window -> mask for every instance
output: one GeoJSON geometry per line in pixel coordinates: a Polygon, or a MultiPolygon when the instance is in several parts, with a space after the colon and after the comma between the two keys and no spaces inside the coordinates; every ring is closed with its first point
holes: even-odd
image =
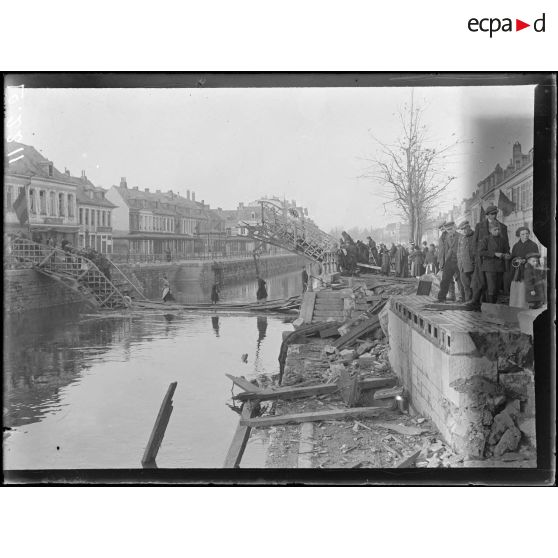
{"type": "Polygon", "coordinates": [[[111,214],[109,210],[107,213],[107,226],[110,227],[111,227],[111,214]]]}
{"type": "Polygon", "coordinates": [[[12,191],[13,189],[11,185],[7,185],[5,195],[5,206],[4,206],[6,211],[13,211],[13,204],[12,191]]]}
{"type": "Polygon", "coordinates": [[[106,226],[106,213],[104,210],[102,213],[102,226],[106,226]]]}
{"type": "Polygon", "coordinates": [[[97,226],[101,226],[101,214],[100,216],[101,211],[99,210],[98,209],[96,213],[97,215],[97,226]]]}
{"type": "Polygon", "coordinates": [[[74,198],[72,194],[69,194],[68,197],[68,216],[70,217],[74,217],[74,198]]]}
{"type": "Polygon", "coordinates": [[[39,194],[39,203],[40,211],[41,215],[46,215],[47,211],[46,210],[46,191],[40,189],[39,194]]]}
{"type": "Polygon", "coordinates": [[[64,194],[62,193],[60,193],[58,199],[58,213],[61,217],[65,216],[64,199],[64,194]]]}
{"type": "Polygon", "coordinates": [[[83,215],[83,208],[79,208],[79,223],[80,225],[84,224],[83,215]]]}
{"type": "Polygon", "coordinates": [[[36,211],[35,194],[35,190],[31,188],[29,190],[29,209],[30,213],[35,213],[36,211]]]}

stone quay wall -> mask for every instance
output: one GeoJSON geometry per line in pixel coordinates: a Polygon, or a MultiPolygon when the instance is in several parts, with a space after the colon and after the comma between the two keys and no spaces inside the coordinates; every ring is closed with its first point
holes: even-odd
{"type": "Polygon", "coordinates": [[[55,280],[32,269],[6,269],[4,273],[4,307],[7,313],[16,314],[39,309],[84,303],[83,298],[77,294],[61,285],[55,280]]]}
{"type": "MultiPolygon", "coordinates": [[[[140,264],[123,264],[118,266],[142,292],[159,292],[162,278],[166,273],[170,281],[196,282],[200,284],[210,284],[217,279],[220,283],[255,278],[255,267],[253,258],[245,258],[215,261],[209,260],[140,264]]],[[[4,307],[7,313],[18,313],[45,308],[83,303],[82,298],[53,279],[45,276],[32,269],[6,269],[4,273],[4,307]]],[[[308,265],[308,261],[294,254],[263,256],[259,261],[260,271],[264,278],[276,274],[292,272],[301,269],[303,265],[308,265]]]]}
{"type": "MultiPolygon", "coordinates": [[[[240,258],[238,259],[185,261],[153,263],[119,264],[120,269],[136,284],[146,293],[159,291],[163,275],[167,275],[170,282],[193,282],[204,285],[210,285],[216,280],[223,283],[255,278],[255,266],[253,258],[240,258]]],[[[294,254],[263,256],[258,261],[259,269],[264,278],[278,274],[301,270],[302,266],[309,264],[306,259],[294,254]]]]}
{"type": "Polygon", "coordinates": [[[416,411],[432,419],[445,440],[454,450],[472,459],[501,458],[507,452],[515,452],[521,442],[536,447],[534,393],[534,375],[531,338],[517,330],[482,332],[449,331],[408,306],[395,297],[388,308],[389,361],[395,374],[399,377],[412,405],[416,411]]]}

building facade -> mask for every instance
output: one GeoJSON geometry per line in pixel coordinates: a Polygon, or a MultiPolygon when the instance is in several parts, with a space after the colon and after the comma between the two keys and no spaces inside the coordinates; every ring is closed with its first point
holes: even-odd
{"type": "Polygon", "coordinates": [[[188,196],[184,197],[170,190],[164,193],[160,190],[151,191],[148,187],[141,191],[138,187],[128,187],[126,179],[122,177],[119,186],[112,186],[106,193],[106,199],[116,206],[113,212],[113,254],[127,257],[136,256],[157,259],[207,257],[225,254],[225,219],[203,202],[195,201],[195,192],[186,191],[188,196]]]}
{"type": "MultiPolygon", "coordinates": [[[[500,209],[498,219],[507,226],[510,246],[512,246],[517,242],[516,231],[520,226],[526,226],[533,232],[533,152],[532,148],[527,154],[522,153],[520,142],[515,142],[512,149],[512,157],[504,170],[498,163],[493,172],[478,184],[473,196],[468,200],[470,219],[473,227],[480,221],[483,209],[490,205],[494,205],[500,209]],[[506,199],[511,201],[513,205],[507,203],[506,199]]],[[[546,250],[532,232],[531,239],[538,244],[541,255],[546,256],[546,250]]]]}
{"type": "Polygon", "coordinates": [[[59,172],[52,162],[39,153],[34,147],[10,141],[9,148],[5,152],[21,149],[18,154],[23,156],[11,164],[6,158],[4,180],[4,233],[17,232],[29,235],[37,242],[44,243],[51,237],[59,246],[64,239],[77,245],[79,225],[78,221],[77,192],[76,186],[66,173],[59,172]],[[28,222],[21,224],[13,206],[21,192],[25,192],[28,215],[28,222]]]}

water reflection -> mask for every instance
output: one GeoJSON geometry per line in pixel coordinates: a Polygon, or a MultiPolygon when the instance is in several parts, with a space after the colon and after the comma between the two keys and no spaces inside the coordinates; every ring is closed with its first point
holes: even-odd
{"type": "MultiPolygon", "coordinates": [[[[174,399],[174,411],[156,463],[161,467],[221,467],[239,417],[224,404],[231,396],[231,385],[224,373],[250,377],[275,374],[278,370],[278,352],[283,331],[291,328],[284,316],[225,315],[212,316],[188,313],[117,313],[79,316],[76,312],[59,314],[49,311],[20,317],[4,324],[4,423],[10,429],[4,442],[5,467],[11,469],[42,468],[137,467],[164,394],[171,381],[179,382],[174,399]],[[245,364],[239,357],[243,354],[249,355],[245,364]]],[[[278,284],[288,288],[294,284],[292,276],[280,278],[278,284]]],[[[258,467],[257,457],[247,455],[247,462],[258,467]]],[[[235,296],[243,290],[239,286],[235,296]]]]}

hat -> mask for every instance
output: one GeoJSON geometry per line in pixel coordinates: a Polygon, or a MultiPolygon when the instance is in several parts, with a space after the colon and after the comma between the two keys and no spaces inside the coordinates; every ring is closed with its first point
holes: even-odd
{"type": "Polygon", "coordinates": [[[517,229],[515,233],[516,237],[519,237],[521,232],[522,231],[524,230],[530,233],[531,232],[529,228],[525,226],[522,226],[517,229]]]}
{"type": "Polygon", "coordinates": [[[444,226],[445,227],[455,226],[455,222],[453,221],[449,221],[445,223],[444,226]]]}
{"type": "Polygon", "coordinates": [[[445,222],[444,222],[442,223],[438,226],[439,231],[440,230],[443,229],[445,225],[445,222]]]}
{"type": "Polygon", "coordinates": [[[463,229],[467,226],[469,226],[469,221],[465,220],[466,221],[462,221],[458,226],[458,229],[463,229]]]}
{"type": "Polygon", "coordinates": [[[486,208],[485,213],[486,215],[499,212],[497,207],[493,205],[490,205],[486,208]]]}
{"type": "Polygon", "coordinates": [[[540,258],[540,254],[537,252],[531,252],[526,255],[526,258],[527,260],[531,258],[540,258]]]}

